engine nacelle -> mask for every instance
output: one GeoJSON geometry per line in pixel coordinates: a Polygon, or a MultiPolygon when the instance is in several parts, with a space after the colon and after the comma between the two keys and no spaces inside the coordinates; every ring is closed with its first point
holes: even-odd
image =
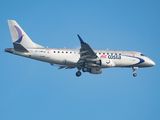
{"type": "Polygon", "coordinates": [[[100,68],[83,68],[82,71],[84,72],[88,72],[92,74],[101,74],[102,73],[102,69],[100,68]]]}
{"type": "Polygon", "coordinates": [[[110,60],[106,59],[108,60],[104,59],[99,60],[101,61],[101,66],[104,67],[114,67],[115,65],[112,60],[110,60]]]}
{"type": "Polygon", "coordinates": [[[102,69],[100,68],[89,68],[91,69],[90,72],[92,74],[101,74],[102,73],[102,69]]]}

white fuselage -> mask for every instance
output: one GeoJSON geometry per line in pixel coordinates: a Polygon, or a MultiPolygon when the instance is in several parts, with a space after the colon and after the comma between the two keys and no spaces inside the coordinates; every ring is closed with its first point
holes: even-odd
{"type": "MultiPolygon", "coordinates": [[[[114,50],[94,50],[94,51],[99,58],[99,59],[103,61],[104,63],[103,65],[98,67],[99,68],[118,67],[150,67],[155,65],[155,63],[150,59],[142,54],[142,53],[134,51],[130,51],[114,50]]],[[[11,53],[22,56],[34,59],[41,61],[50,63],[55,64],[69,66],[78,67],[77,63],[80,57],[79,50],[77,49],[56,48],[55,48],[45,48],[41,49],[29,49],[28,48],[29,52],[20,52],[16,51],[13,49],[10,50],[12,51],[11,53]]]]}

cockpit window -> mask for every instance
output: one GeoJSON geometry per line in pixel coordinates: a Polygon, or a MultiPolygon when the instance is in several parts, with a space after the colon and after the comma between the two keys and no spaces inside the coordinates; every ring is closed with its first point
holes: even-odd
{"type": "Polygon", "coordinates": [[[144,54],[140,54],[142,56],[146,56],[144,54]]]}

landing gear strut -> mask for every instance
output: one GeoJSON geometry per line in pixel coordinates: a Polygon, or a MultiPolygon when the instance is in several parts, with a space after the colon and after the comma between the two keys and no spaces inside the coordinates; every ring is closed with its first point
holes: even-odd
{"type": "Polygon", "coordinates": [[[137,67],[132,67],[134,73],[133,74],[134,78],[135,77],[138,75],[134,72],[139,68],[137,67]]]}

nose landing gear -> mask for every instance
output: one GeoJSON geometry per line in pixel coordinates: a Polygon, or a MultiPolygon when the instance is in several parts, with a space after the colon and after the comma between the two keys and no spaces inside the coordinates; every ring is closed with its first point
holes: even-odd
{"type": "Polygon", "coordinates": [[[134,78],[135,77],[138,75],[134,72],[139,68],[137,67],[132,67],[134,73],[133,74],[134,78]]]}
{"type": "Polygon", "coordinates": [[[135,73],[133,73],[133,76],[136,77],[138,75],[135,73]]]}

